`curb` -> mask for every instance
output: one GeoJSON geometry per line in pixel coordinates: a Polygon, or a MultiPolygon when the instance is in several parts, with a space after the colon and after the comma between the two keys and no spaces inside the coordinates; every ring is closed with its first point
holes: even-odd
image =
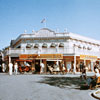
{"type": "Polygon", "coordinates": [[[97,90],[92,93],[92,96],[98,99],[100,99],[100,89],[97,90]]]}

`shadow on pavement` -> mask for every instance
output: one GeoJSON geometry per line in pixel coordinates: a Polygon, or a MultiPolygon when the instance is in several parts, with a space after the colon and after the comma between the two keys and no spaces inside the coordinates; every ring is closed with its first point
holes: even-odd
{"type": "Polygon", "coordinates": [[[44,77],[44,79],[43,80],[38,82],[38,83],[42,83],[47,84],[53,86],[55,86],[61,88],[65,88],[76,89],[80,89],[80,86],[85,83],[85,80],[83,80],[77,77],[44,77]]]}

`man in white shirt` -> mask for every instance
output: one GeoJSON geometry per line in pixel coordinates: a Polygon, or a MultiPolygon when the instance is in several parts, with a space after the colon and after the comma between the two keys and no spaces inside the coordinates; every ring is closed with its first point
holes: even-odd
{"type": "Polygon", "coordinates": [[[17,76],[18,68],[18,64],[16,62],[14,65],[14,72],[17,76]]]}
{"type": "Polygon", "coordinates": [[[44,73],[44,66],[45,68],[44,63],[41,62],[40,65],[40,74],[44,73]]]}
{"type": "Polygon", "coordinates": [[[6,68],[4,67],[6,67],[4,62],[3,64],[2,62],[2,72],[5,72],[6,68]]]}
{"type": "Polygon", "coordinates": [[[13,65],[10,61],[9,66],[9,75],[12,75],[13,65]]]}

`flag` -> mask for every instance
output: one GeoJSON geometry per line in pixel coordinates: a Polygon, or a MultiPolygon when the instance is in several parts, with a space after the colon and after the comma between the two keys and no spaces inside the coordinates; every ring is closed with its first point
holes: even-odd
{"type": "Polygon", "coordinates": [[[42,23],[46,22],[46,21],[45,17],[41,22],[42,23]]]}

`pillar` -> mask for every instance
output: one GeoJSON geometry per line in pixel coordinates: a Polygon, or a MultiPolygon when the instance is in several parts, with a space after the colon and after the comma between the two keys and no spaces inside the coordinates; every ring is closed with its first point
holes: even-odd
{"type": "Polygon", "coordinates": [[[45,58],[43,61],[45,68],[44,69],[44,73],[48,72],[47,71],[47,63],[45,58]]]}
{"type": "Polygon", "coordinates": [[[94,69],[93,70],[94,67],[94,63],[95,62],[91,61],[91,70],[93,73],[94,69]]]}
{"type": "Polygon", "coordinates": [[[9,64],[11,62],[11,58],[9,54],[9,64]]]}
{"type": "Polygon", "coordinates": [[[74,65],[73,72],[76,73],[76,56],[74,54],[74,65]]]}
{"type": "Polygon", "coordinates": [[[84,65],[86,65],[86,60],[84,60],[84,65]]]}
{"type": "Polygon", "coordinates": [[[100,60],[99,62],[99,67],[100,65],[100,60]]]}
{"type": "Polygon", "coordinates": [[[35,71],[35,61],[33,59],[33,62],[31,63],[32,69],[31,67],[31,71],[35,71]]]}

